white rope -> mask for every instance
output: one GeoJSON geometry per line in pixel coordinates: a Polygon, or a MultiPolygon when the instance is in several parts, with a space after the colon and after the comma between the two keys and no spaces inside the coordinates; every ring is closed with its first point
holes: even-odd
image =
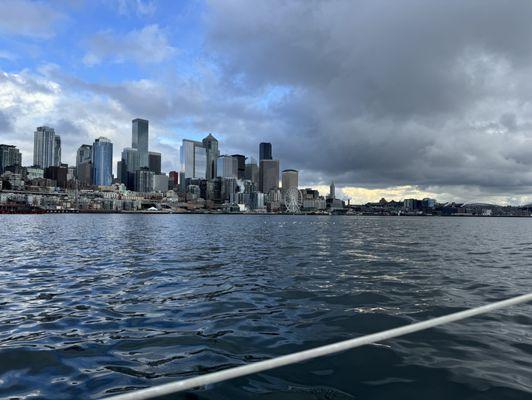
{"type": "Polygon", "coordinates": [[[355,348],[438,326],[518,304],[532,301],[532,293],[530,293],[505,300],[467,310],[385,331],[343,341],[275,358],[207,374],[200,376],[160,385],[110,397],[105,400],[140,400],[149,399],[224,381],[289,365],[355,348]]]}

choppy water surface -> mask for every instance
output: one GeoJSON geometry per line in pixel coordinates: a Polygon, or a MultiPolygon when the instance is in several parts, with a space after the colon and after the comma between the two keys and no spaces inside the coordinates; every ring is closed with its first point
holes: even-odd
{"type": "MultiPolygon", "coordinates": [[[[193,376],[402,325],[532,291],[532,219],[462,218],[384,218],[285,216],[141,215],[56,215],[0,216],[0,398],[97,398],[128,390],[193,376]]],[[[173,398],[214,399],[532,399],[532,305],[525,305],[306,363],[219,384],[173,398]]]]}

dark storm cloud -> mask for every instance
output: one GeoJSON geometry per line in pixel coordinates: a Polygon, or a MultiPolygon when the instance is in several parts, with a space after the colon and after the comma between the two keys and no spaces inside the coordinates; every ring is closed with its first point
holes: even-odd
{"type": "MultiPolygon", "coordinates": [[[[325,179],[337,178],[342,184],[367,186],[416,184],[421,186],[478,185],[488,190],[519,191],[532,184],[532,152],[531,111],[532,90],[529,77],[532,70],[532,2],[518,1],[508,3],[496,1],[420,1],[283,1],[257,2],[239,1],[212,3],[206,18],[208,29],[207,46],[219,61],[227,81],[236,81],[250,93],[258,94],[268,86],[276,85],[292,89],[284,100],[271,106],[264,116],[274,122],[262,127],[271,131],[253,131],[256,136],[270,136],[284,165],[305,170],[325,179]]],[[[238,142],[242,136],[235,133],[234,140],[238,142]]]]}

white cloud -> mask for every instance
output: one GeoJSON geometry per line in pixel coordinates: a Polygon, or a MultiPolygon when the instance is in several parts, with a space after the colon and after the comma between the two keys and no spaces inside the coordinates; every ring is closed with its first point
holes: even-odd
{"type": "Polygon", "coordinates": [[[122,63],[132,60],[140,64],[160,63],[168,59],[177,53],[177,49],[170,44],[166,34],[158,25],[149,25],[140,30],[133,30],[124,35],[121,35],[111,31],[103,31],[98,33],[89,40],[89,50],[83,58],[83,62],[87,65],[91,66],[105,62],[122,63]]]}
{"type": "Polygon", "coordinates": [[[2,0],[0,7],[0,32],[10,35],[16,35],[39,38],[51,38],[55,33],[54,29],[59,21],[66,18],[63,14],[57,11],[49,5],[39,1],[17,0],[2,0]]]}

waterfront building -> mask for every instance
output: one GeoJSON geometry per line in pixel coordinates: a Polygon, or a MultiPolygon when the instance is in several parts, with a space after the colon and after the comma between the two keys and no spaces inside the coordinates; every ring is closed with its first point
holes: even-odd
{"type": "Polygon", "coordinates": [[[207,153],[205,148],[201,142],[185,139],[184,138],[180,151],[181,169],[185,175],[185,179],[206,179],[207,165],[207,153]]]}
{"type": "Polygon", "coordinates": [[[60,166],[61,164],[61,138],[59,135],[55,135],[54,140],[54,166],[60,166]]]}
{"type": "Polygon", "coordinates": [[[161,174],[161,153],[157,152],[149,152],[149,169],[156,174],[161,174]]]}
{"type": "Polygon", "coordinates": [[[238,154],[234,154],[233,156],[232,154],[233,159],[236,160],[237,168],[237,178],[241,180],[246,178],[245,177],[245,165],[246,157],[243,155],[238,154]]]}
{"type": "Polygon", "coordinates": [[[149,152],[148,148],[149,136],[149,121],[147,120],[137,118],[137,119],[132,120],[132,147],[138,150],[138,158],[139,168],[149,168],[149,152]]]}
{"type": "Polygon", "coordinates": [[[237,161],[231,156],[223,155],[217,158],[217,177],[226,178],[237,178],[237,172],[238,174],[237,167],[238,169],[237,161]]]}
{"type": "Polygon", "coordinates": [[[45,126],[41,126],[43,127],[38,127],[34,133],[34,152],[33,156],[34,158],[33,163],[34,165],[44,169],[45,168],[55,165],[55,147],[56,143],[55,138],[55,129],[45,126]]]}
{"type": "Polygon", "coordinates": [[[298,171],[293,169],[287,169],[282,171],[282,188],[283,192],[285,192],[289,189],[293,187],[298,189],[298,171]]]}
{"type": "Polygon", "coordinates": [[[279,188],[279,160],[269,160],[265,159],[260,161],[259,172],[259,191],[263,193],[267,193],[271,191],[270,190],[279,188]]]}
{"type": "Polygon", "coordinates": [[[271,143],[268,143],[264,142],[259,144],[259,162],[263,160],[272,160],[272,147],[271,143]]]}
{"type": "Polygon", "coordinates": [[[154,175],[153,171],[150,171],[149,168],[144,167],[136,170],[135,173],[135,191],[137,192],[148,193],[153,191],[154,183],[154,175]]]}
{"type": "Polygon", "coordinates": [[[92,174],[93,184],[97,186],[108,186],[112,184],[113,177],[112,176],[112,168],[113,146],[112,142],[108,139],[104,137],[96,139],[92,147],[92,174]]]}
{"type": "Polygon", "coordinates": [[[21,154],[19,150],[15,146],[11,145],[0,144],[0,174],[2,174],[6,167],[18,165],[20,166],[22,163],[21,154]]]}
{"type": "Polygon", "coordinates": [[[252,158],[246,163],[245,168],[245,174],[244,178],[253,182],[257,185],[258,185],[259,181],[259,169],[255,159],[252,158]]]}
{"type": "Polygon", "coordinates": [[[156,192],[166,193],[169,189],[169,177],[165,174],[154,174],[153,179],[153,191],[156,192]]]}
{"type": "Polygon", "coordinates": [[[214,179],[217,175],[217,163],[216,161],[220,154],[218,146],[218,140],[211,134],[210,134],[202,140],[202,144],[206,151],[206,179],[209,180],[214,179]]]}

